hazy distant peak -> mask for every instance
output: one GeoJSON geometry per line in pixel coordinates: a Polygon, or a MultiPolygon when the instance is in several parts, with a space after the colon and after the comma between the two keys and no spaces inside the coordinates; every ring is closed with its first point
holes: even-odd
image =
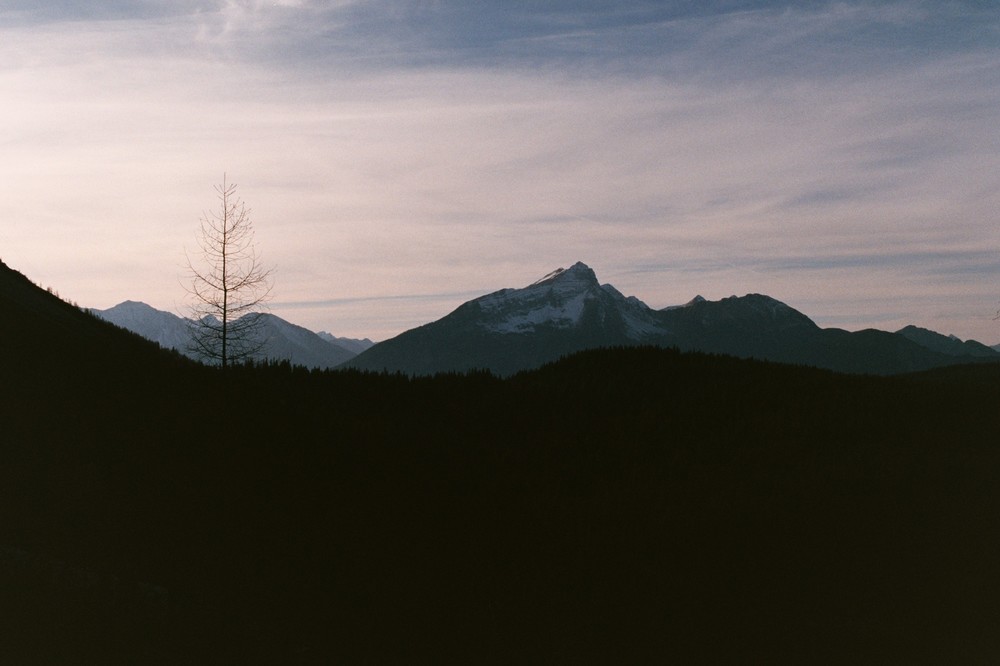
{"type": "Polygon", "coordinates": [[[178,316],[168,312],[158,310],[141,301],[126,300],[106,310],[90,310],[93,314],[116,325],[129,330],[157,343],[162,347],[183,351],[187,348],[190,338],[189,322],[178,316]]]}
{"type": "MultiPolygon", "coordinates": [[[[341,339],[326,333],[318,335],[303,327],[289,322],[276,315],[266,312],[255,312],[243,316],[258,319],[259,326],[253,332],[253,337],[264,345],[259,357],[284,360],[311,368],[333,368],[373,345],[370,340],[357,340],[341,339]]],[[[168,312],[160,311],[140,301],[125,301],[107,310],[91,310],[94,314],[110,322],[156,342],[166,348],[173,348],[183,353],[197,357],[191,350],[191,342],[195,323],[168,312]]],[[[217,317],[207,314],[201,321],[216,329],[221,325],[217,317]]]]}
{"type": "Polygon", "coordinates": [[[104,311],[105,312],[145,311],[152,311],[156,309],[141,301],[126,300],[104,311]]]}
{"type": "Polygon", "coordinates": [[[336,336],[326,331],[321,331],[316,334],[325,341],[333,343],[354,353],[359,354],[364,351],[373,346],[374,342],[368,338],[360,339],[355,339],[336,336]]]}

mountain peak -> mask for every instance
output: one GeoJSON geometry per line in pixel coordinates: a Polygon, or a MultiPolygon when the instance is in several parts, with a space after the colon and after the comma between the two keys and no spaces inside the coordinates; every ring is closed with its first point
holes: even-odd
{"type": "Polygon", "coordinates": [[[141,301],[125,300],[110,308],[104,311],[106,313],[151,313],[155,311],[153,307],[141,301]]]}
{"type": "Polygon", "coordinates": [[[665,307],[660,310],[662,311],[667,311],[690,307],[698,304],[708,302],[702,295],[697,295],[685,304],[679,305],[674,305],[665,307]]]}
{"type": "Polygon", "coordinates": [[[526,287],[518,289],[505,289],[486,295],[460,307],[458,311],[475,319],[474,331],[492,334],[519,334],[532,333],[538,330],[574,330],[577,337],[590,335],[596,339],[605,336],[606,344],[623,344],[628,341],[647,340],[662,334],[648,306],[632,296],[627,298],[612,286],[600,284],[594,271],[584,263],[578,262],[567,268],[559,268],[526,287]]]}
{"type": "Polygon", "coordinates": [[[791,323],[807,324],[811,327],[815,327],[814,323],[806,316],[785,303],[765,294],[751,293],[741,297],[733,296],[723,299],[720,303],[727,304],[729,308],[741,313],[745,316],[753,313],[764,320],[791,323]]]}
{"type": "Polygon", "coordinates": [[[551,272],[528,286],[531,287],[554,283],[573,282],[597,285],[598,281],[595,272],[588,266],[582,262],[578,261],[567,269],[563,268],[559,268],[551,272]]]}

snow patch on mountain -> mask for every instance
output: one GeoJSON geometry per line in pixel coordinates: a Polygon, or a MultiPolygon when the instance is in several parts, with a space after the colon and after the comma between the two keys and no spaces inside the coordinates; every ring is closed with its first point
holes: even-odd
{"type": "Polygon", "coordinates": [[[586,301],[592,300],[586,292],[573,295],[564,300],[554,296],[551,301],[538,303],[528,299],[521,300],[520,305],[525,306],[514,310],[505,309],[511,304],[496,299],[480,304],[484,312],[502,313],[501,317],[484,325],[485,330],[501,333],[521,333],[534,331],[537,326],[545,324],[559,328],[567,328],[575,325],[580,321],[586,301]]]}
{"type": "Polygon", "coordinates": [[[566,269],[560,267],[534,282],[528,287],[536,286],[550,281],[562,274],[566,269]]]}
{"type": "Polygon", "coordinates": [[[549,285],[563,292],[572,292],[593,287],[598,285],[596,274],[590,267],[581,262],[577,262],[568,269],[557,269],[531,285],[527,289],[549,285]]]}
{"type": "Polygon", "coordinates": [[[528,333],[543,325],[558,328],[569,328],[578,324],[588,301],[593,300],[599,287],[594,272],[582,262],[578,262],[568,269],[559,268],[522,289],[503,289],[475,300],[483,316],[481,327],[487,331],[501,334],[528,333]]]}
{"type": "Polygon", "coordinates": [[[479,327],[487,332],[505,334],[532,333],[540,327],[567,329],[580,326],[585,314],[592,309],[603,325],[610,318],[624,322],[626,337],[633,340],[644,340],[664,333],[653,311],[637,298],[625,296],[610,284],[600,285],[593,270],[579,261],[568,269],[560,268],[521,289],[504,289],[474,300],[481,314],[479,327]]]}

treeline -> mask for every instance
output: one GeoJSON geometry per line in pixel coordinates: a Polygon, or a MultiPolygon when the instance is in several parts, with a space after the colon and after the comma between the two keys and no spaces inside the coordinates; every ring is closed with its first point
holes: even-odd
{"type": "Polygon", "coordinates": [[[123,355],[58,353],[6,376],[0,488],[0,580],[5,589],[0,648],[22,663],[404,663],[889,662],[977,662],[1000,651],[994,623],[1000,600],[1000,493],[997,489],[1000,371],[988,365],[909,377],[873,378],[660,349],[592,350],[502,381],[485,372],[432,377],[309,371],[282,363],[230,368],[226,373],[162,355],[150,365],[139,347],[123,355]]]}

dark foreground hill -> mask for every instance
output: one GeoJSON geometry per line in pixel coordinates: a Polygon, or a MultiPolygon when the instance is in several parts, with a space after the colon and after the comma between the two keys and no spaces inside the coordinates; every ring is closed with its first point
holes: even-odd
{"type": "Polygon", "coordinates": [[[1,333],[24,342],[28,360],[4,365],[0,486],[0,661],[7,663],[791,663],[984,663],[1000,652],[995,620],[1000,609],[1000,493],[995,482],[1000,466],[1000,372],[993,366],[965,366],[916,376],[873,378],[651,348],[593,351],[503,381],[483,374],[426,378],[296,370],[284,365],[222,373],[127,345],[124,337],[58,353],[40,353],[29,334],[1,333]]]}

